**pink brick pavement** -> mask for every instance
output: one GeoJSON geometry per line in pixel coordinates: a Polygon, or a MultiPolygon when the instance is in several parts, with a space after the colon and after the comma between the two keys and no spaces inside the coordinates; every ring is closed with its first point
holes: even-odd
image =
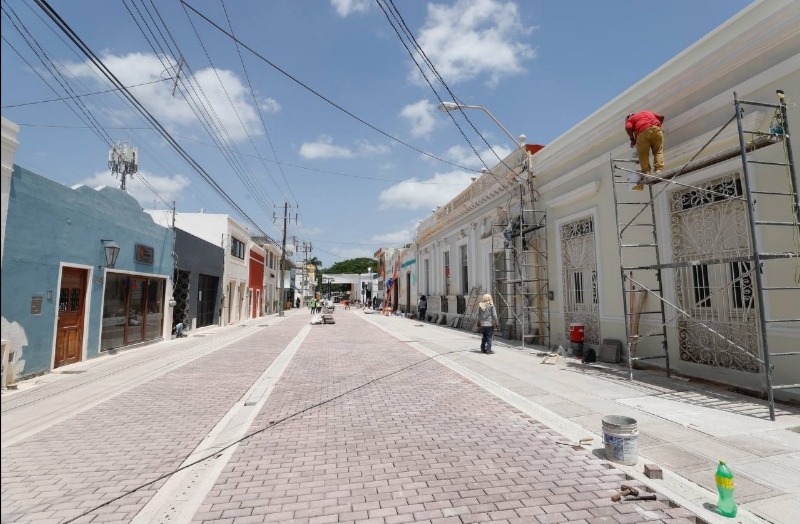
{"type": "Polygon", "coordinates": [[[622,482],[636,485],[591,453],[555,443],[563,438],[447,368],[361,319],[361,311],[336,312],[336,324],[314,326],[250,430],[269,428],[242,443],[195,516],[195,521],[238,524],[268,522],[295,523],[368,523],[393,524],[411,522],[443,524],[483,522],[581,523],[678,522],[690,514],[679,508],[670,509],[664,501],[615,504],[609,500],[622,482]],[[418,362],[422,363],[268,428],[269,423],[366,383],[382,375],[418,362]]]}
{"type": "MultiPolygon", "coordinates": [[[[245,392],[308,320],[307,316],[298,315],[256,332],[256,328],[230,328],[254,330],[254,334],[148,382],[3,450],[2,455],[2,522],[60,522],[173,470],[184,460],[220,419],[245,392]]],[[[121,499],[83,519],[79,522],[128,522],[150,499],[161,482],[121,499]]]]}

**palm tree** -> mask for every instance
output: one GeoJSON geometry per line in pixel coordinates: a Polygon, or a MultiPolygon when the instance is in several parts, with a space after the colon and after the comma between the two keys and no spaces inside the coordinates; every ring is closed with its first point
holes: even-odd
{"type": "Polygon", "coordinates": [[[317,258],[319,257],[314,256],[309,259],[305,260],[307,265],[313,265],[315,269],[315,277],[317,289],[321,289],[322,283],[322,275],[319,269],[322,265],[322,261],[317,258]]]}
{"type": "Polygon", "coordinates": [[[317,269],[322,265],[322,261],[317,258],[319,257],[314,256],[312,257],[306,261],[307,264],[312,265],[317,269]]]}

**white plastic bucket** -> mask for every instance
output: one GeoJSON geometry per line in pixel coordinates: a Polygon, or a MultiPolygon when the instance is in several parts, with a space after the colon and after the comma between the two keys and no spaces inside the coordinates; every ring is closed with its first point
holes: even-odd
{"type": "Polygon", "coordinates": [[[638,434],[637,421],[631,417],[612,415],[602,418],[602,425],[605,450],[605,455],[609,460],[626,465],[635,465],[638,461],[638,434]]]}

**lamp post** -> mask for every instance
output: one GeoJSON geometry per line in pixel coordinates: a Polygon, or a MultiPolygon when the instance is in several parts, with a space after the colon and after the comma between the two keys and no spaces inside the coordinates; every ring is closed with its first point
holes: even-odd
{"type": "Polygon", "coordinates": [[[526,137],[524,134],[520,135],[519,140],[515,139],[507,129],[483,106],[462,104],[454,102],[442,102],[438,105],[438,109],[442,112],[450,112],[463,109],[479,109],[485,112],[502,130],[515,144],[520,149],[524,152],[527,153],[524,147],[526,137]]]}

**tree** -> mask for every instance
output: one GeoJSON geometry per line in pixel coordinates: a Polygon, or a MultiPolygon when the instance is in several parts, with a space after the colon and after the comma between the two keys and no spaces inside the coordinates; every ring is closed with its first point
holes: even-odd
{"type": "Polygon", "coordinates": [[[357,274],[366,273],[369,267],[374,272],[377,270],[378,264],[377,260],[369,257],[362,257],[358,258],[350,259],[334,263],[332,266],[323,270],[326,274],[357,274]]]}
{"type": "Polygon", "coordinates": [[[321,289],[322,281],[322,273],[319,269],[323,262],[317,258],[319,257],[314,256],[306,260],[306,264],[315,266],[315,270],[314,272],[316,284],[317,289],[321,289]]]}

